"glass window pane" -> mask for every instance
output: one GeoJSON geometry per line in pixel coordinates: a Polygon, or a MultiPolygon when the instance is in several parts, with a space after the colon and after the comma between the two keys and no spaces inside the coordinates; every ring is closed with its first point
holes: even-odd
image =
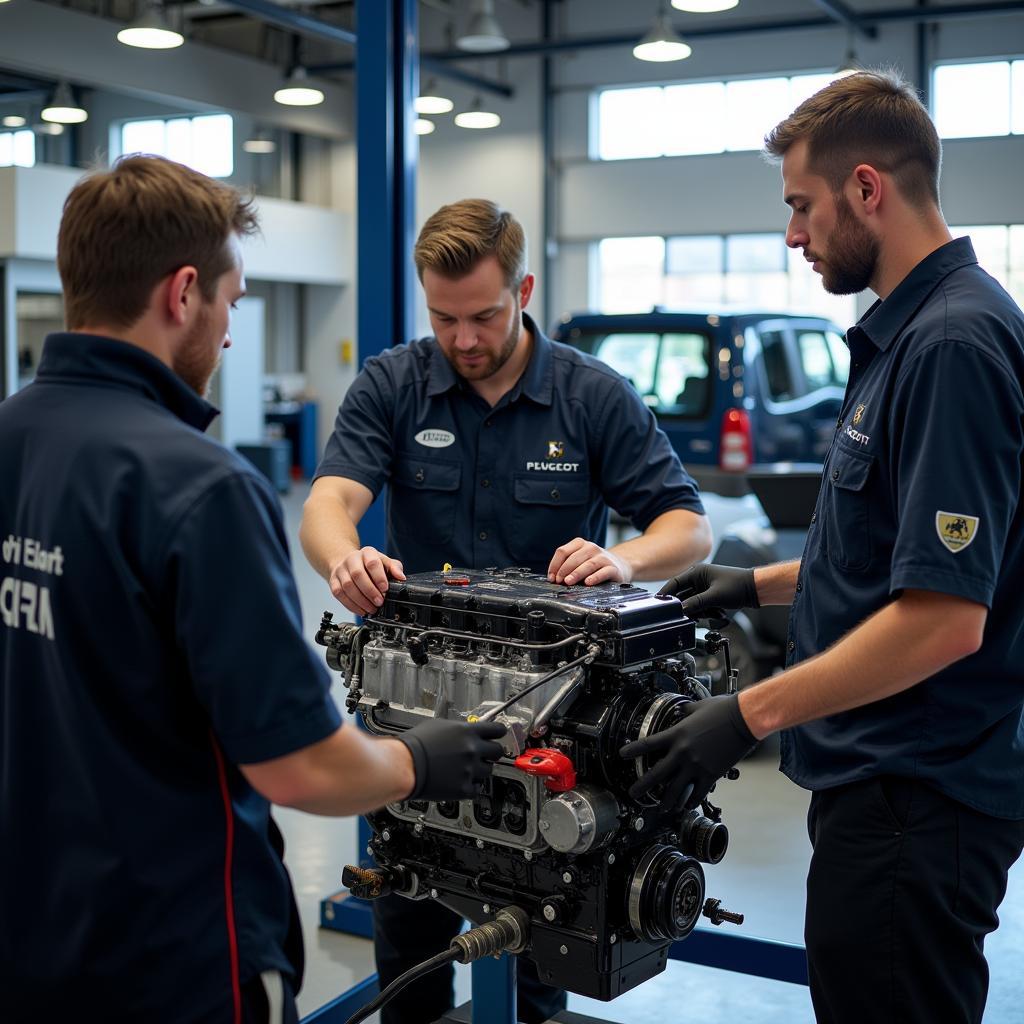
{"type": "Polygon", "coordinates": [[[166,155],[173,160],[198,170],[193,160],[193,144],[192,121],[187,118],[178,118],[165,121],[166,143],[166,155]]]}
{"type": "Polygon", "coordinates": [[[30,167],[34,166],[36,161],[35,136],[30,129],[13,133],[13,163],[19,166],[30,167]]]}
{"type": "Polygon", "coordinates": [[[143,120],[126,122],[122,127],[122,141],[121,150],[122,154],[143,153],[166,156],[166,140],[165,122],[161,120],[143,120]]]}
{"type": "Polygon", "coordinates": [[[1005,286],[1009,260],[1009,231],[1007,226],[1002,225],[960,226],[953,231],[956,236],[966,235],[970,237],[980,266],[1005,286]]]}
{"type": "Polygon", "coordinates": [[[762,148],[765,134],[791,112],[789,80],[785,78],[763,79],[726,82],[726,107],[725,114],[727,126],[726,148],[731,151],[742,150],[758,150],[762,148]]]}
{"type": "Polygon", "coordinates": [[[828,387],[835,383],[831,359],[827,342],[824,334],[818,331],[799,331],[797,334],[798,348],[808,392],[828,387]]]}
{"type": "Polygon", "coordinates": [[[996,62],[938,66],[934,73],[934,107],[936,127],[941,138],[959,138],[1004,135],[1010,131],[1010,68],[1008,62],[996,62]]]}
{"type": "Polygon", "coordinates": [[[0,133],[0,166],[10,166],[13,162],[13,137],[12,133],[0,133]]]}
{"type": "Polygon", "coordinates": [[[793,76],[789,81],[789,100],[792,110],[796,109],[802,102],[834,81],[836,76],[833,72],[824,74],[793,76]]]}
{"type": "Polygon", "coordinates": [[[685,236],[666,239],[666,269],[669,274],[702,273],[722,272],[723,268],[724,240],[721,236],[685,236]]]}
{"type": "Polygon", "coordinates": [[[697,308],[709,305],[717,306],[724,301],[724,275],[719,273],[700,274],[692,273],[666,276],[664,289],[665,295],[664,302],[667,307],[676,309],[683,308],[697,308]]]}
{"type": "Polygon", "coordinates": [[[600,93],[598,100],[599,132],[598,136],[599,158],[605,160],[661,156],[663,152],[664,119],[663,114],[663,89],[658,86],[633,89],[607,90],[600,93]]]}
{"type": "Polygon", "coordinates": [[[843,338],[838,334],[828,331],[826,337],[833,362],[836,382],[839,386],[845,387],[848,382],[850,361],[850,355],[849,350],[843,338]]]}
{"type": "Polygon", "coordinates": [[[831,295],[824,290],[820,276],[813,271],[798,249],[790,249],[788,255],[789,302],[786,311],[825,316],[844,328],[854,323],[856,319],[856,297],[852,295],[831,295]]]}
{"type": "Polygon", "coordinates": [[[663,142],[665,155],[691,155],[723,152],[725,147],[725,84],[720,82],[666,87],[664,91],[664,109],[663,142]]]}
{"type": "Polygon", "coordinates": [[[786,401],[795,397],[788,357],[786,351],[784,336],[781,332],[766,332],[762,337],[762,357],[770,397],[776,401],[786,401]]]}
{"type": "Polygon", "coordinates": [[[642,395],[652,394],[653,390],[653,379],[657,356],[659,335],[652,333],[621,333],[608,335],[596,346],[595,355],[629,380],[642,395]]]}
{"type": "Polygon", "coordinates": [[[779,233],[760,233],[756,234],[740,234],[728,236],[726,240],[726,267],[728,271],[781,271],[785,269],[786,261],[786,249],[783,235],[779,233]]]}
{"type": "Polygon", "coordinates": [[[772,310],[785,310],[788,304],[788,280],[785,272],[771,273],[726,273],[725,278],[725,301],[748,307],[772,310]]]}
{"type": "Polygon", "coordinates": [[[190,166],[212,177],[227,177],[233,173],[233,120],[230,115],[221,114],[196,117],[191,120],[191,142],[192,152],[190,166]]]}
{"type": "Polygon", "coordinates": [[[1024,225],[1019,224],[1009,226],[1009,259],[1011,270],[1018,271],[1024,270],[1024,225]]]}
{"type": "Polygon", "coordinates": [[[597,306],[602,312],[633,312],[646,311],[662,302],[665,250],[665,240],[657,235],[632,238],[604,238],[598,245],[599,280],[597,306]]]}
{"type": "Polygon", "coordinates": [[[1011,131],[1016,134],[1024,134],[1024,60],[1017,60],[1012,63],[1011,86],[1011,131]]]}
{"type": "Polygon", "coordinates": [[[663,334],[656,389],[660,408],[677,415],[702,415],[710,402],[712,382],[709,373],[710,342],[706,336],[699,334],[663,334]]]}

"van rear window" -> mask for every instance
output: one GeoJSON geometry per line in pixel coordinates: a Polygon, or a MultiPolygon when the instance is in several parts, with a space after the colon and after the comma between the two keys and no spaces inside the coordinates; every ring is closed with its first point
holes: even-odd
{"type": "Polygon", "coordinates": [[[710,336],[700,332],[635,332],[598,333],[574,332],[570,342],[576,347],[601,359],[632,383],[648,406],[659,415],[683,418],[699,418],[706,415],[711,405],[713,385],[710,336]]]}

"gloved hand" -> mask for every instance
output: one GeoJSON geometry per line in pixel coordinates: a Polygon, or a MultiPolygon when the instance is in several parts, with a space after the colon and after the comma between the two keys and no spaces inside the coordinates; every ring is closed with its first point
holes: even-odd
{"type": "Polygon", "coordinates": [[[662,758],[631,787],[630,795],[637,800],[657,785],[665,784],[666,788],[660,800],[662,806],[677,810],[695,806],[705,797],[713,784],[749,752],[758,743],[743,719],[736,693],[706,698],[687,705],[683,708],[684,720],[668,729],[649,737],[626,744],[620,751],[620,757],[629,758],[662,754],[662,758]]]}
{"type": "Polygon", "coordinates": [[[707,563],[701,563],[667,581],[658,592],[679,597],[684,612],[693,618],[700,618],[704,612],[713,609],[735,609],[760,606],[754,576],[754,570],[707,563]]]}
{"type": "Polygon", "coordinates": [[[502,756],[502,747],[494,741],[505,735],[506,727],[500,723],[490,721],[473,723],[432,718],[396,737],[410,749],[414,765],[415,785],[409,799],[448,800],[472,797],[481,783],[492,774],[494,762],[502,756]]]}

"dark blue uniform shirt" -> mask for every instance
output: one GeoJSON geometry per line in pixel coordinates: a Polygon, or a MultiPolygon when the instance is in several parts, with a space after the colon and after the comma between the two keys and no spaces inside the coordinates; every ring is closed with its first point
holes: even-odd
{"type": "MultiPolygon", "coordinates": [[[[999,817],[1024,819],[1024,509],[1020,500],[1024,454],[1024,315],[1003,289],[978,266],[969,238],[948,243],[923,260],[884,301],[876,303],[846,335],[851,354],[850,380],[805,547],[790,624],[790,662],[797,662],[826,649],[907,588],[961,596],[989,608],[982,649],[893,697],[799,727],[783,736],[782,770],[796,782],[815,791],[883,773],[918,778],[971,807],[999,817]]],[[[885,651],[878,663],[858,666],[865,675],[888,673],[885,651]]]]}
{"type": "Polygon", "coordinates": [[[0,404],[0,930],[0,1019],[13,1020],[96,1019],[139,1022],[231,1021],[235,986],[270,968],[298,980],[302,951],[290,885],[267,802],[248,785],[236,766],[282,756],[330,735],[340,725],[325,666],[302,638],[299,607],[277,497],[245,461],[201,433],[217,412],[153,356],[127,343],[77,333],[49,336],[35,383],[0,404]]]}
{"type": "Polygon", "coordinates": [[[545,572],[556,547],[578,536],[604,545],[610,505],[642,531],[658,516],[674,508],[704,513],[694,481],[687,475],[651,413],[628,382],[601,361],[546,338],[529,317],[523,317],[535,341],[529,364],[518,382],[493,408],[456,373],[433,338],[398,346],[368,361],[346,395],[316,476],[340,476],[362,483],[376,495],[388,483],[388,554],[401,560],[407,573],[440,568],[445,562],[471,567],[518,565],[545,572]]]}

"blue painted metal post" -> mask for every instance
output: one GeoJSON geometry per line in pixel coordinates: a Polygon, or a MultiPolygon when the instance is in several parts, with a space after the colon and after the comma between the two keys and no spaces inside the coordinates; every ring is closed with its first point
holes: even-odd
{"type": "Polygon", "coordinates": [[[517,1024],[516,983],[516,958],[504,953],[499,959],[488,957],[472,963],[472,985],[471,992],[472,1024],[517,1024]]]}

